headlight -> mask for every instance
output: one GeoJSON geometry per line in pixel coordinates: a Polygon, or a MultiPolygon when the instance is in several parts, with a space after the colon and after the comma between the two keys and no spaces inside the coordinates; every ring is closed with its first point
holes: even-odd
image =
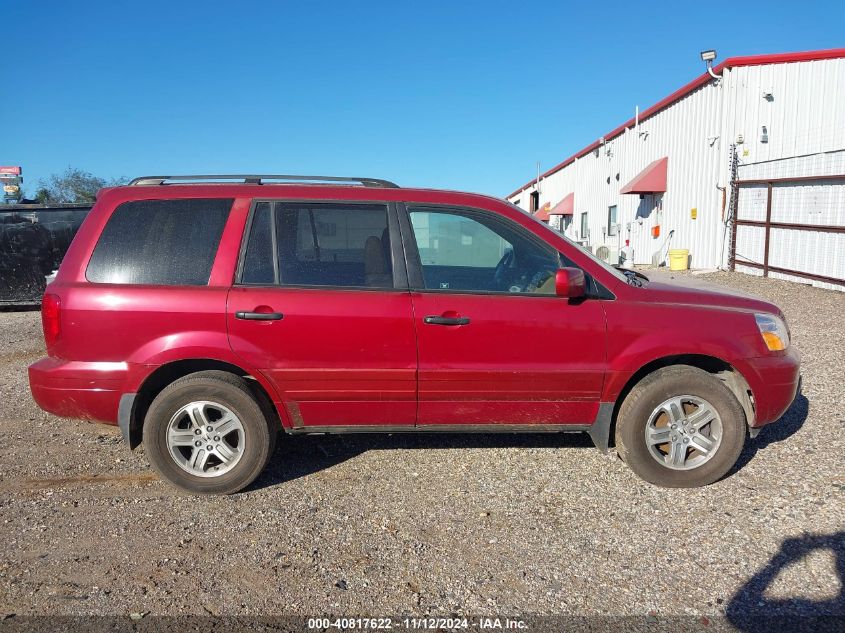
{"type": "Polygon", "coordinates": [[[771,314],[755,314],[755,319],[762,337],[767,347],[771,351],[778,351],[785,350],[789,345],[789,334],[785,322],[780,318],[771,314]]]}

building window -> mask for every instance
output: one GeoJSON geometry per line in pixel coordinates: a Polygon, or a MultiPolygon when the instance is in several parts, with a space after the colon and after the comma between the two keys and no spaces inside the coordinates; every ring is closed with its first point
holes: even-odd
{"type": "Polygon", "coordinates": [[[613,205],[608,207],[608,215],[607,236],[616,236],[618,233],[617,210],[617,205],[613,205]]]}
{"type": "Polygon", "coordinates": [[[580,236],[582,240],[588,239],[588,214],[585,212],[581,214],[581,219],[580,236]]]}
{"type": "Polygon", "coordinates": [[[533,214],[538,210],[539,206],[539,191],[535,191],[530,194],[530,206],[529,211],[533,214]]]}

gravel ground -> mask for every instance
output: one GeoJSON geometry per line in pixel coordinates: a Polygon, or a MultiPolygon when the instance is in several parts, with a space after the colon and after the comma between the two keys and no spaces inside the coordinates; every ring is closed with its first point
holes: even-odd
{"type": "Polygon", "coordinates": [[[845,554],[843,385],[845,381],[845,294],[739,274],[713,273],[699,278],[757,294],[782,305],[803,358],[804,394],[782,420],[748,444],[733,474],[704,490],[663,490],[639,481],[618,459],[595,451],[587,438],[575,435],[451,436],[349,436],[284,438],[270,467],[250,491],[224,499],[187,496],[156,480],[141,449],[128,453],[115,427],[59,419],[40,411],[29,396],[25,367],[42,354],[39,315],[32,312],[0,312],[0,539],[0,615],[113,614],[315,615],[540,614],[678,616],[809,614],[844,615],[845,554]]]}

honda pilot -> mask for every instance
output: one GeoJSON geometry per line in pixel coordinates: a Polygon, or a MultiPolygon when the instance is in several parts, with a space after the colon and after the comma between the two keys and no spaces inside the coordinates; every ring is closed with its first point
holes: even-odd
{"type": "Polygon", "coordinates": [[[405,188],[374,178],[250,176],[147,177],[101,191],[42,299],[42,320],[48,355],[29,367],[30,390],[39,406],[54,415],[117,424],[130,450],[143,443],[149,461],[162,478],[193,493],[232,493],[247,487],[265,469],[279,434],[395,432],[585,432],[602,452],[612,447],[638,477],[664,487],[691,487],[709,484],[725,476],[736,462],[747,438],[781,417],[797,394],[800,363],[781,310],[765,300],[610,267],[542,222],[505,201],[477,194],[405,188]]]}

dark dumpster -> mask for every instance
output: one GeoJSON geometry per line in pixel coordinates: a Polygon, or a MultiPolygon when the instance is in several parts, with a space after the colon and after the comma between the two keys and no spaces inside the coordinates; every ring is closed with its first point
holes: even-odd
{"type": "Polygon", "coordinates": [[[39,304],[48,280],[54,275],[76,232],[92,205],[66,204],[43,205],[21,204],[17,205],[0,205],[0,306],[26,306],[39,304]]]}

